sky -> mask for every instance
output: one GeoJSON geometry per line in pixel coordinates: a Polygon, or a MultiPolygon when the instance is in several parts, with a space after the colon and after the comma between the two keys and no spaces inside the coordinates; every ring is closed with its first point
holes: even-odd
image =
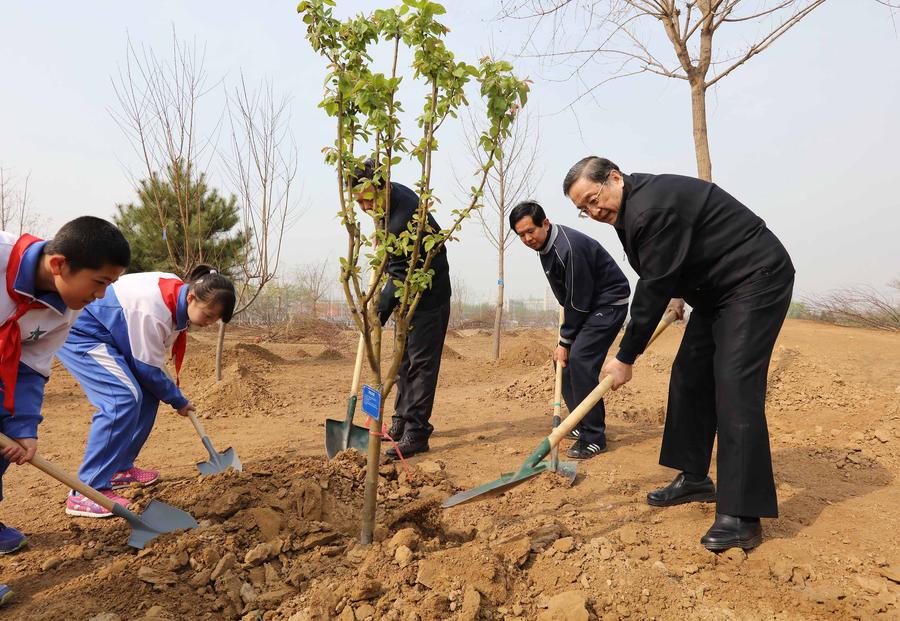
{"type": "MultiPolygon", "coordinates": [[[[298,206],[304,213],[286,234],[282,268],[286,276],[302,263],[329,258],[335,265],[346,240],[338,220],[334,172],[323,163],[321,149],[333,141],[333,122],[318,108],[326,66],[307,43],[295,2],[217,0],[54,3],[0,0],[0,59],[4,59],[0,101],[0,166],[20,178],[30,173],[31,209],[49,220],[47,233],[82,213],[111,218],[117,204],[134,200],[133,174],[141,163],[111,115],[117,104],[112,82],[126,59],[126,39],[165,55],[171,46],[173,27],[180,37],[206,47],[205,68],[214,87],[206,97],[200,132],[214,132],[227,89],[243,74],[251,84],[265,78],[290,98],[291,128],[299,149],[298,206]]],[[[788,248],[797,269],[795,294],[801,297],[859,283],[881,287],[900,274],[900,69],[900,16],[871,0],[831,0],[709,92],[707,105],[714,181],[760,215],[788,248]]],[[[550,220],[578,228],[599,240],[634,281],[617,238],[609,226],[576,218],[576,210],[561,192],[562,178],[573,163],[589,153],[609,157],[626,172],[696,174],[688,88],[685,82],[646,74],[609,82],[573,105],[580,85],[558,80],[560,71],[519,54],[530,25],[524,21],[498,19],[499,3],[491,0],[447,1],[448,45],[460,59],[473,63],[490,50],[504,52],[515,64],[517,73],[534,81],[528,106],[539,132],[537,176],[533,197],[544,205],[550,220]]],[[[476,220],[469,220],[449,252],[451,271],[465,283],[469,302],[494,297],[497,257],[476,220]]],[[[441,147],[436,158],[435,191],[444,200],[435,217],[442,223],[450,221],[449,210],[461,201],[454,176],[467,168],[460,124],[447,123],[441,130],[441,147]]],[[[516,241],[507,252],[506,289],[511,298],[542,297],[546,285],[536,254],[516,241]]],[[[337,15],[346,16],[394,3],[338,0],[337,15]]],[[[746,29],[721,38],[723,52],[734,51],[753,33],[746,29]]],[[[223,193],[231,193],[218,157],[212,158],[210,177],[223,193]]],[[[415,168],[411,163],[395,171],[395,180],[412,184],[415,168]]],[[[422,107],[412,89],[403,95],[410,111],[422,107]]],[[[586,68],[599,81],[608,75],[606,66],[586,68]]]]}

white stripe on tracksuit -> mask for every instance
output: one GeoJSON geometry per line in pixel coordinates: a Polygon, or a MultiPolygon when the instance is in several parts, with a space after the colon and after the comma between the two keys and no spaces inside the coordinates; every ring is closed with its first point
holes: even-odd
{"type": "Polygon", "coordinates": [[[101,344],[87,352],[96,362],[125,385],[133,395],[136,401],[140,399],[137,388],[125,372],[110,354],[106,344],[101,344]]]}

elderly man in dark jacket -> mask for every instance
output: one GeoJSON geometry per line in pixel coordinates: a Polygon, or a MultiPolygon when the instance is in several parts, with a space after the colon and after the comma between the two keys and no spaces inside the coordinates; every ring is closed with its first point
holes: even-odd
{"type": "Polygon", "coordinates": [[[647,495],[650,505],[665,506],[717,498],[716,520],[700,542],[714,552],[732,547],[753,548],[762,541],[760,517],[777,517],[777,504],[765,412],[766,381],[770,356],[790,303],[795,271],[786,249],[760,218],[716,184],[678,175],[624,174],[608,159],[592,156],[575,163],[564,180],[564,192],[584,215],[614,226],[630,263],[639,276],[631,306],[631,317],[617,354],[602,370],[613,377],[615,389],[630,380],[633,361],[641,354],[672,297],[682,298],[694,308],[672,369],[666,422],[659,463],[680,471],[670,485],[647,495]],[[718,432],[718,496],[708,473],[713,443],[718,432]]]}

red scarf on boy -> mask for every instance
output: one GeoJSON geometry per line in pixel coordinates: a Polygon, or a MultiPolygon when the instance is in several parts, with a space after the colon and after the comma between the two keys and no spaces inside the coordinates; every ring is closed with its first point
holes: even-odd
{"type": "Polygon", "coordinates": [[[29,246],[43,240],[28,234],[21,236],[13,246],[6,269],[6,287],[9,297],[16,305],[14,312],[0,326],[0,379],[4,395],[3,400],[3,406],[12,416],[14,412],[15,391],[18,374],[18,368],[21,356],[21,331],[17,322],[27,311],[35,309],[46,308],[46,306],[30,297],[19,293],[14,288],[16,279],[24,252],[29,246]]]}
{"type": "MultiPolygon", "coordinates": [[[[178,279],[170,278],[159,278],[159,286],[163,300],[172,315],[173,322],[177,327],[177,307],[179,295],[181,287],[185,286],[184,282],[178,279]]],[[[172,346],[172,358],[174,359],[176,374],[176,386],[180,386],[180,371],[185,353],[186,349],[187,330],[186,329],[179,332],[172,346]]]]}

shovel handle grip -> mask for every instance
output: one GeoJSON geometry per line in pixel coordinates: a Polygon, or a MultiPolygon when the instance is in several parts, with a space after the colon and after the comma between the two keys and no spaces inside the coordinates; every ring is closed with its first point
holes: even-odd
{"type": "Polygon", "coordinates": [[[359,387],[363,362],[365,351],[365,343],[364,336],[360,333],[356,357],[350,394],[351,397],[357,395],[359,387]]]}
{"type": "MultiPolygon", "coordinates": [[[[560,426],[554,429],[548,437],[551,447],[557,446],[561,439],[574,429],[580,421],[603,397],[612,387],[613,383],[612,376],[606,376],[572,412],[561,422],[560,426]]],[[[648,348],[656,339],[676,318],[676,314],[670,311],[665,314],[648,342],[648,348]]]]}
{"type": "Polygon", "coordinates": [[[189,410],[186,415],[188,416],[195,429],[201,438],[207,437],[204,428],[194,412],[189,410]]]}
{"type": "MultiPolygon", "coordinates": [[[[85,484],[76,477],[58,467],[52,463],[35,453],[29,463],[51,477],[89,498],[106,509],[112,511],[115,503],[107,497],[85,484]]],[[[19,445],[18,444],[0,432],[0,448],[6,448],[19,445]]]]}

